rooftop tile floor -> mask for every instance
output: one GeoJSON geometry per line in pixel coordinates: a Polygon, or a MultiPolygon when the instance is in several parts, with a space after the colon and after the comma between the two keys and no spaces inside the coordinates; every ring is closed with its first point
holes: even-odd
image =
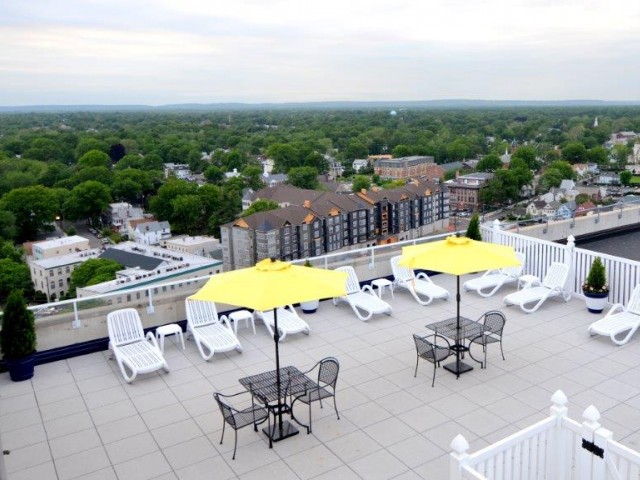
{"type": "MultiPolygon", "coordinates": [[[[261,323],[256,335],[244,327],[238,331],[245,352],[218,355],[204,363],[191,340],[184,352],[168,337],[164,349],[172,372],[139,376],[133,384],[126,384],[106,351],[39,366],[32,381],[12,383],[6,373],[0,375],[0,431],[10,480],[87,479],[267,479],[447,479],[449,445],[454,436],[462,432],[474,451],[547,416],[553,391],[561,388],[569,398],[569,415],[579,421],[584,408],[593,403],[602,413],[602,425],[614,432],[614,438],[634,449],[640,446],[640,337],[618,348],[606,338],[589,338],[585,328],[598,317],[588,313],[582,300],[548,300],[536,314],[525,314],[516,307],[503,307],[500,300],[514,288],[506,287],[493,298],[487,299],[463,291],[461,313],[475,319],[487,310],[498,308],[507,314],[504,343],[506,362],[500,358],[499,345],[490,345],[488,369],[476,368],[458,378],[442,368],[437,371],[435,388],[431,387],[432,364],[421,361],[414,379],[415,351],[411,333],[427,332],[423,325],[455,315],[455,300],[437,301],[426,307],[418,305],[408,293],[397,290],[393,299],[386,291],[383,298],[393,305],[393,316],[378,315],[367,322],[360,322],[346,304],[322,303],[317,313],[303,317],[311,324],[312,335],[291,335],[280,346],[282,365],[292,364],[304,370],[324,356],[337,356],[341,365],[337,395],[340,421],[330,406],[313,405],[313,434],[302,432],[269,448],[265,436],[248,428],[239,431],[237,459],[232,461],[233,431],[226,431],[224,445],[219,444],[222,422],[211,393],[241,391],[238,378],[275,368],[273,341],[261,323]]],[[[433,279],[455,293],[455,277],[440,275],[433,279]]],[[[302,405],[295,412],[306,420],[306,406],[302,405]]]]}

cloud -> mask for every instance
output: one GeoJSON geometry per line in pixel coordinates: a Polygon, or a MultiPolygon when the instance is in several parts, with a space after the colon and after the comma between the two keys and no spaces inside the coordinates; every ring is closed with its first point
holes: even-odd
{"type": "Polygon", "coordinates": [[[361,100],[415,100],[437,98],[546,99],[571,98],[640,99],[639,39],[640,2],[624,0],[599,1],[539,0],[486,0],[480,3],[464,0],[349,0],[310,3],[290,0],[235,0],[231,2],[204,0],[67,0],[63,9],[56,1],[34,0],[27,2],[3,2],[0,9],[0,104],[75,103],[170,103],[179,102],[361,100]],[[607,72],[624,72],[622,79],[607,72]]]}

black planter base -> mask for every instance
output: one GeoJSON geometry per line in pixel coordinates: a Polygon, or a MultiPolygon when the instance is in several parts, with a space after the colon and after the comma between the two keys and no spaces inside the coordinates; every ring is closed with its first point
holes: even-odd
{"type": "Polygon", "coordinates": [[[11,380],[15,382],[24,381],[32,378],[34,374],[35,356],[33,353],[32,355],[18,359],[5,359],[5,362],[10,375],[11,380]]]}

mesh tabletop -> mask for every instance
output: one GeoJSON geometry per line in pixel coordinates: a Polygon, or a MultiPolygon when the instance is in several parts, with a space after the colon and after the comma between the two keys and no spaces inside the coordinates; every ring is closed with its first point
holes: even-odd
{"type": "MultiPolygon", "coordinates": [[[[242,378],[239,381],[242,386],[267,403],[277,401],[278,397],[277,387],[276,370],[273,370],[242,378]]],[[[293,394],[302,393],[312,388],[317,387],[317,383],[310,379],[297,368],[292,366],[288,366],[280,369],[281,386],[280,397],[283,397],[288,386],[288,393],[293,394]]]]}
{"type": "Polygon", "coordinates": [[[482,325],[479,323],[468,318],[460,316],[459,321],[459,330],[458,327],[458,322],[456,317],[451,318],[426,325],[426,328],[431,330],[438,334],[458,341],[463,338],[470,339],[474,338],[482,334],[482,325]]]}

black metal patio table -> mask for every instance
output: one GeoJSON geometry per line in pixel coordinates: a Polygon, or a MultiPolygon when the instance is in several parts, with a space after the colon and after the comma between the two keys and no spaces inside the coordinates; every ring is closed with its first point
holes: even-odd
{"type": "Polygon", "coordinates": [[[266,427],[262,430],[269,438],[269,444],[272,448],[272,442],[276,442],[299,433],[297,428],[290,422],[282,419],[283,413],[289,413],[292,419],[300,425],[305,427],[307,426],[296,419],[290,406],[286,401],[287,396],[305,392],[310,389],[319,387],[316,383],[294,366],[287,366],[280,369],[281,384],[286,387],[278,389],[277,380],[277,369],[242,378],[238,381],[244,388],[251,392],[253,396],[265,404],[267,408],[273,412],[275,421],[270,430],[266,427]]]}
{"type": "Polygon", "coordinates": [[[466,317],[460,316],[428,324],[424,327],[438,334],[451,339],[455,342],[450,347],[456,356],[456,361],[442,367],[453,373],[459,378],[460,374],[465,373],[473,369],[471,365],[462,362],[461,357],[465,352],[469,351],[469,347],[465,344],[465,340],[469,340],[482,335],[483,331],[483,326],[479,323],[466,317]]]}

